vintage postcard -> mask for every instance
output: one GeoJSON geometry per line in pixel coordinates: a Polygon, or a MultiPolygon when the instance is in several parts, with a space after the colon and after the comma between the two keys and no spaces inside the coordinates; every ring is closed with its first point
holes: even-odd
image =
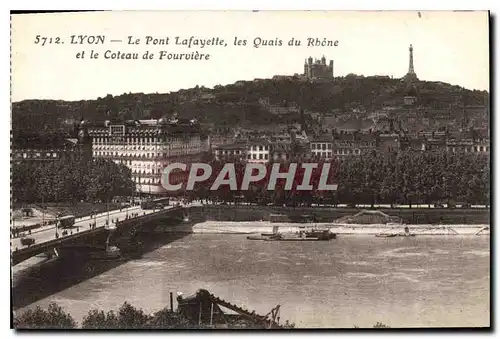
{"type": "Polygon", "coordinates": [[[490,328],[490,76],[489,15],[488,11],[105,11],[101,12],[11,13],[11,222],[10,226],[12,321],[14,329],[301,329],[490,328]]]}

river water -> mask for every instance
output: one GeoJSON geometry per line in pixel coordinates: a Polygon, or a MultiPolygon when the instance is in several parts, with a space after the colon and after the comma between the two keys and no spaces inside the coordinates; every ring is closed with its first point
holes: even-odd
{"type": "Polygon", "coordinates": [[[362,327],[370,327],[379,321],[392,327],[433,327],[490,326],[490,291],[489,236],[426,236],[390,238],[377,238],[373,236],[342,236],[330,242],[272,242],[250,241],[243,235],[192,234],[161,247],[138,259],[129,261],[106,272],[40,300],[20,310],[40,305],[46,307],[50,301],[57,302],[80,321],[90,308],[117,309],[125,301],[152,313],[169,304],[169,292],[191,294],[203,288],[226,300],[265,315],[277,304],[281,304],[281,319],[291,321],[298,327],[324,327],[351,328],[355,325],[362,327]]]}

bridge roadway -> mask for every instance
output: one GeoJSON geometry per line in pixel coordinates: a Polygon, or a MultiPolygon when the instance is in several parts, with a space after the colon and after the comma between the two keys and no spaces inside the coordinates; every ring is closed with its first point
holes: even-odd
{"type": "Polygon", "coordinates": [[[177,210],[186,206],[183,205],[179,206],[165,206],[162,210],[158,209],[143,209],[139,206],[136,206],[120,210],[115,210],[98,214],[91,217],[89,216],[76,219],[73,227],[65,229],[67,234],[63,236],[62,233],[64,229],[57,229],[55,225],[50,225],[33,230],[30,235],[26,231],[24,236],[11,239],[11,250],[12,264],[15,265],[22,261],[27,259],[32,256],[45,252],[62,244],[81,237],[94,235],[103,231],[109,216],[109,225],[115,225],[114,220],[118,219],[118,223],[117,228],[119,228],[121,223],[126,220],[129,222],[134,220],[139,221],[147,216],[151,216],[157,214],[163,214],[170,210],[177,210]],[[28,237],[36,240],[32,245],[28,246],[21,243],[22,237],[28,237]],[[95,223],[95,228],[89,225],[95,223]],[[57,231],[58,237],[55,236],[57,231]]]}

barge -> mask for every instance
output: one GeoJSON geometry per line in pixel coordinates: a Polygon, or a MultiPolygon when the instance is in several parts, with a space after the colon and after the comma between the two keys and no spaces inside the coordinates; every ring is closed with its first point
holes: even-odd
{"type": "Polygon", "coordinates": [[[288,234],[282,233],[262,233],[261,236],[248,236],[247,239],[249,240],[272,241],[328,241],[336,238],[336,234],[332,233],[328,230],[312,230],[310,231],[301,231],[297,233],[292,233],[288,234]]]}

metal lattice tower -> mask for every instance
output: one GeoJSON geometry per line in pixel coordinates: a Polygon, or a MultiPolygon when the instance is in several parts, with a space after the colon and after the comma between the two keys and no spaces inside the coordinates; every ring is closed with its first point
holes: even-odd
{"type": "Polygon", "coordinates": [[[411,44],[410,43],[409,52],[409,67],[408,74],[415,74],[413,62],[413,48],[411,44]]]}

